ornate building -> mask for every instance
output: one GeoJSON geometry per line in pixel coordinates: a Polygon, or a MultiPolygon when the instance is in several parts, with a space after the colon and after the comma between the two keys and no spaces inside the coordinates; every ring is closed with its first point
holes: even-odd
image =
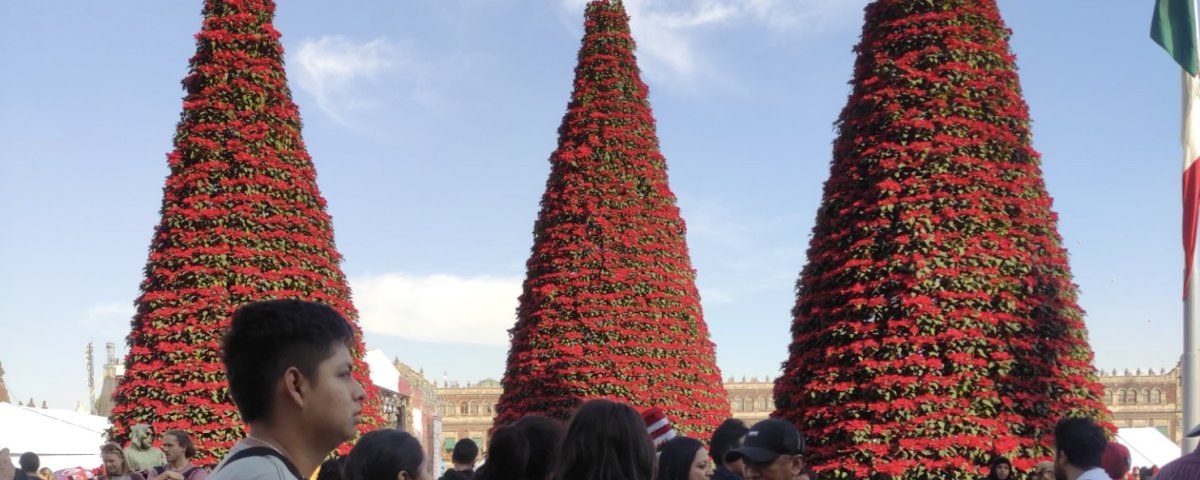
{"type": "MultiPolygon", "coordinates": [[[[1181,388],[1180,365],[1171,370],[1100,371],[1099,380],[1105,388],[1104,402],[1113,414],[1113,422],[1118,427],[1154,427],[1178,444],[1182,440],[1181,388]]],[[[465,386],[444,386],[438,389],[441,401],[440,410],[443,423],[443,458],[448,459],[455,442],[461,438],[472,438],[485,452],[488,433],[492,426],[495,406],[503,387],[495,380],[489,379],[465,386]]],[[[725,383],[733,417],[743,420],[749,425],[766,418],[774,409],[773,395],[774,381],[766,377],[737,380],[731,377],[725,383]]]]}
{"type": "Polygon", "coordinates": [[[440,411],[442,422],[442,458],[448,462],[455,443],[461,438],[471,438],[479,446],[481,453],[486,453],[487,443],[495,414],[495,407],[503,388],[498,380],[487,379],[474,384],[469,384],[465,387],[455,386],[446,386],[439,389],[440,411]]]}
{"type": "Polygon", "coordinates": [[[1156,372],[1153,368],[1144,373],[1140,368],[1134,371],[1100,371],[1100,381],[1105,386],[1104,402],[1113,413],[1113,422],[1118,427],[1154,427],[1178,444],[1182,439],[1182,435],[1186,430],[1182,425],[1182,405],[1181,364],[1168,371],[1164,369],[1156,372]]]}

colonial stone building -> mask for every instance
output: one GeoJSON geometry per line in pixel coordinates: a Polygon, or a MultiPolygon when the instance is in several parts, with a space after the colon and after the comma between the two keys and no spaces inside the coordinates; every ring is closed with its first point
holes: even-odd
{"type": "MultiPolygon", "coordinates": [[[[1113,413],[1113,422],[1119,427],[1155,427],[1178,444],[1182,440],[1181,388],[1180,365],[1171,370],[1101,371],[1099,379],[1105,389],[1104,402],[1113,413]]],[[[495,405],[502,391],[501,383],[490,379],[465,386],[444,386],[439,389],[443,427],[443,457],[449,460],[449,451],[459,438],[472,438],[485,450],[488,431],[492,427],[495,405]]],[[[766,418],[774,410],[773,395],[773,379],[745,378],[738,380],[731,377],[724,382],[733,416],[750,424],[766,418]]]]}

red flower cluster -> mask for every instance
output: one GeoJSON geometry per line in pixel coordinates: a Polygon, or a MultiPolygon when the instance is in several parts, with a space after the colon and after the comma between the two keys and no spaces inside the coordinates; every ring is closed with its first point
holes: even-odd
{"type": "MultiPolygon", "coordinates": [[[[275,6],[271,0],[208,0],[204,7],[204,23],[184,86],[187,90],[164,191],[161,222],[156,229],[132,325],[124,380],[116,390],[112,435],[123,443],[133,423],[149,423],[159,433],[175,427],[190,431],[196,441],[199,463],[213,466],[243,433],[243,426],[229,396],[218,352],[220,339],[234,308],[247,302],[273,298],[298,298],[323,302],[337,309],[352,323],[359,338],[354,354],[362,356],[361,336],[333,236],[332,223],[316,183],[316,173],[301,138],[300,118],[287,85],[278,33],[271,25],[275,6]]],[[[367,428],[380,422],[375,389],[368,379],[366,364],[359,361],[356,376],[368,389],[367,428]]]]}
{"type": "Polygon", "coordinates": [[[1081,415],[1107,419],[1068,265],[1031,139],[1029,121],[1004,25],[993,0],[878,0],[867,7],[850,100],[840,116],[831,169],[808,252],[809,260],[798,281],[790,357],[775,389],[777,415],[793,420],[813,441],[812,463],[829,478],[871,478],[880,473],[908,479],[974,478],[992,454],[1008,455],[1021,471],[1052,455],[1052,426],[1061,415],[1081,415]]]}
{"type": "Polygon", "coordinates": [[[660,406],[682,434],[705,435],[730,414],[702,311],[685,240],[685,228],[667,179],[665,160],[660,153],[646,85],[639,78],[626,12],[620,1],[597,0],[588,4],[572,99],[559,131],[559,146],[549,159],[552,168],[535,227],[535,238],[512,341],[495,423],[502,426],[530,413],[566,418],[584,398],[619,398],[637,407],[660,406]]]}

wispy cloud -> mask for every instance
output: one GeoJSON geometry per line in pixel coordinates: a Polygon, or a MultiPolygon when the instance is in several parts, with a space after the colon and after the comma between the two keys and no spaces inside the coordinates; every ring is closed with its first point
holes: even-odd
{"type": "MultiPolygon", "coordinates": [[[[630,16],[631,29],[637,42],[640,66],[650,79],[694,91],[707,82],[721,84],[729,81],[721,72],[721,68],[699,52],[698,44],[714,39],[719,27],[746,26],[765,29],[773,34],[792,35],[812,35],[842,25],[860,11],[867,0],[625,0],[624,4],[630,16]]],[[[579,14],[588,0],[561,0],[562,7],[571,14],[579,14]]]]}
{"type": "Polygon", "coordinates": [[[417,277],[399,272],[350,278],[354,303],[358,310],[362,328],[370,332],[426,342],[504,345],[509,341],[507,331],[515,324],[517,302],[521,289],[521,280],[516,278],[468,277],[440,274],[417,277]]]}
{"type": "Polygon", "coordinates": [[[292,69],[294,80],[299,87],[314,98],[319,109],[339,122],[346,125],[349,111],[375,106],[376,101],[373,97],[363,94],[364,86],[378,81],[384,72],[412,65],[399,47],[381,38],[360,44],[339,35],[327,35],[319,38],[302,41],[288,62],[292,69]]]}

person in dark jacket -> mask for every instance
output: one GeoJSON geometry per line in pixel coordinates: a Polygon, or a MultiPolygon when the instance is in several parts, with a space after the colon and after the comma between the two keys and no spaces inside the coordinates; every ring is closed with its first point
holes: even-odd
{"type": "Polygon", "coordinates": [[[710,453],[714,466],[713,480],[742,480],[744,475],[742,460],[727,464],[724,459],[725,455],[730,451],[740,447],[749,429],[742,420],[731,418],[724,421],[714,432],[710,441],[711,448],[710,453]]]}
{"type": "Polygon", "coordinates": [[[447,470],[439,480],[471,480],[474,475],[474,465],[479,452],[479,448],[474,441],[468,438],[464,438],[459,440],[455,445],[452,455],[453,468],[447,470]]]}

